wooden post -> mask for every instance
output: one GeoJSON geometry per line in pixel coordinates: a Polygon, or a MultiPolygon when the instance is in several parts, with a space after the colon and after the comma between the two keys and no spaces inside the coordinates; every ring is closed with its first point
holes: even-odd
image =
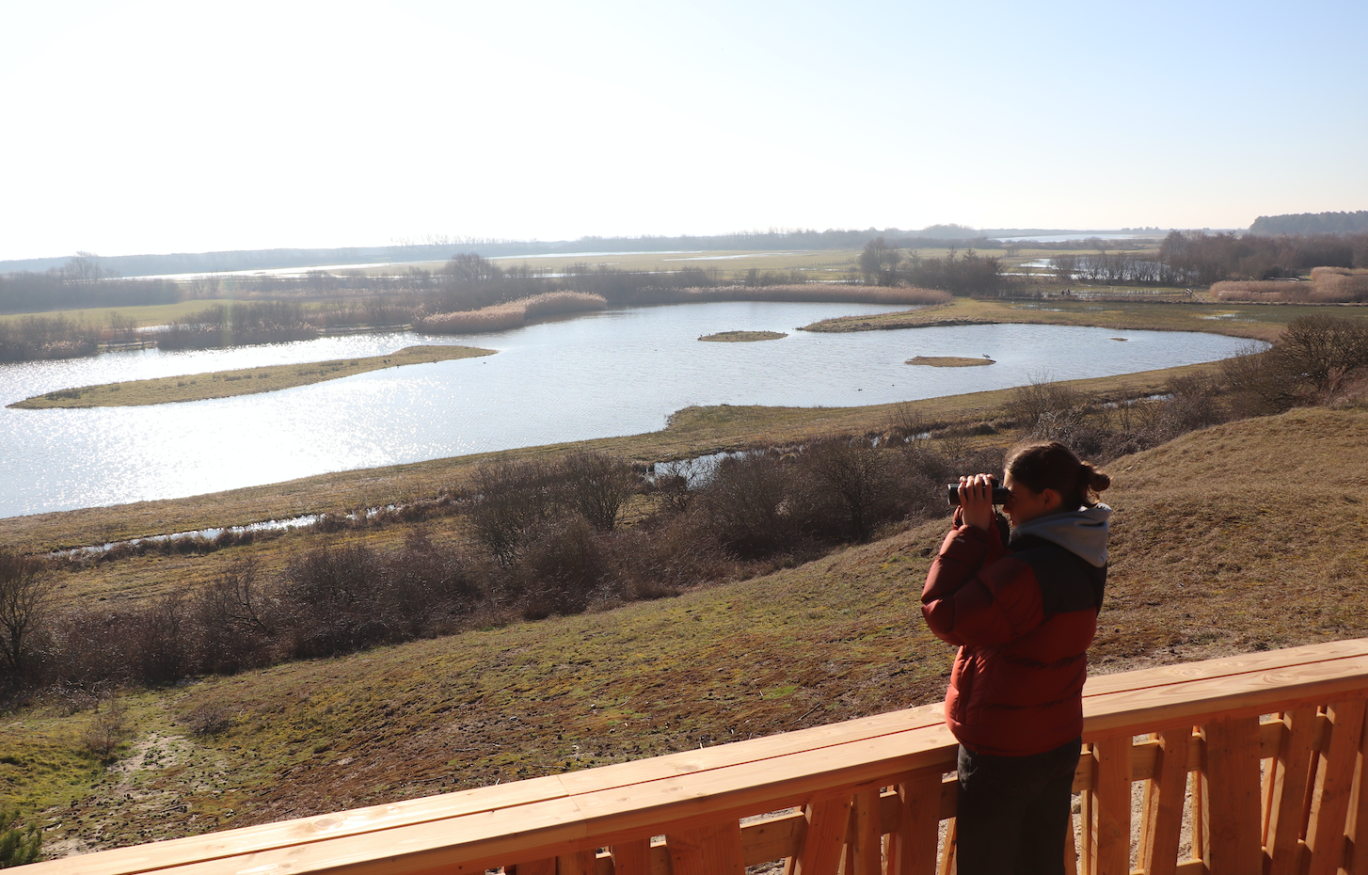
{"type": "Polygon", "coordinates": [[[1368,719],[1365,719],[1357,759],[1348,830],[1348,842],[1346,868],[1350,875],[1368,875],[1368,719]]]}
{"type": "Polygon", "coordinates": [[[1160,742],[1153,777],[1146,782],[1144,790],[1138,865],[1148,875],[1175,875],[1188,773],[1189,750],[1192,733],[1190,727],[1154,733],[1150,736],[1160,742]]]}
{"type": "Polygon", "coordinates": [[[799,852],[789,859],[785,870],[787,875],[835,875],[840,866],[843,847],[852,801],[851,796],[843,796],[820,798],[806,805],[804,811],[807,822],[799,852]]]}
{"type": "Polygon", "coordinates": [[[1260,789],[1260,749],[1258,717],[1214,720],[1204,728],[1206,743],[1206,767],[1203,773],[1203,811],[1205,847],[1203,855],[1209,875],[1245,875],[1262,872],[1260,789]]]}
{"type": "Polygon", "coordinates": [[[1330,706],[1327,710],[1329,738],[1322,742],[1320,760],[1313,792],[1310,820],[1307,827],[1306,842],[1311,857],[1309,875],[1335,875],[1343,861],[1349,799],[1360,746],[1365,700],[1356,699],[1330,706]]]}
{"type": "Polygon", "coordinates": [[[1092,820],[1084,826],[1092,831],[1090,854],[1092,869],[1090,875],[1130,875],[1131,801],[1131,736],[1126,735],[1094,740],[1092,749],[1096,761],[1093,786],[1088,792],[1093,797],[1089,813],[1092,820]]]}
{"type": "Polygon", "coordinates": [[[1287,727],[1269,770],[1270,777],[1264,820],[1265,851],[1271,862],[1268,875],[1294,875],[1301,870],[1299,841],[1305,826],[1303,819],[1318,711],[1314,706],[1296,709],[1283,715],[1281,720],[1287,727]]]}
{"type": "Polygon", "coordinates": [[[935,875],[940,808],[941,775],[936,771],[906,778],[897,784],[900,812],[897,828],[891,835],[888,875],[935,875]]]}
{"type": "Polygon", "coordinates": [[[851,827],[847,836],[847,863],[844,875],[880,875],[882,867],[882,850],[879,807],[879,787],[865,787],[856,792],[851,812],[851,827]]]}
{"type": "Polygon", "coordinates": [[[666,833],[673,875],[744,875],[745,868],[741,842],[740,825],[738,820],[729,820],[699,828],[666,833]]]}

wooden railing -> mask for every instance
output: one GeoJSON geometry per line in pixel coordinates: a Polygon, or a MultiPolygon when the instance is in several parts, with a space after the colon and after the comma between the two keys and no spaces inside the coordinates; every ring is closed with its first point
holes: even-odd
{"type": "MultiPolygon", "coordinates": [[[[954,871],[954,744],[937,704],[759,739],[556,776],[39,863],[25,871],[66,875],[340,873],[479,875],[499,868],[511,875],[739,875],[747,867],[773,862],[789,875],[932,875],[954,871]]],[[[1096,677],[1085,687],[1085,751],[1074,782],[1080,798],[1068,863],[1082,874],[1288,875],[1368,872],[1368,793],[1363,792],[1364,715],[1368,684],[1368,638],[1096,677]]]]}

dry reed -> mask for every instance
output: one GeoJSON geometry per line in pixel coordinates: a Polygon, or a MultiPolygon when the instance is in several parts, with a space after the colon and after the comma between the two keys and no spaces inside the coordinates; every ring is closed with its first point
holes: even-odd
{"type": "Polygon", "coordinates": [[[458,334],[500,331],[520,327],[529,321],[565,313],[604,309],[607,305],[605,299],[600,295],[563,291],[558,291],[469,311],[457,311],[416,318],[413,324],[416,331],[434,334],[458,334]]]}
{"type": "Polygon", "coordinates": [[[1368,271],[1326,267],[1312,269],[1310,282],[1285,280],[1247,281],[1224,281],[1212,284],[1211,291],[1220,301],[1304,303],[1314,304],[1359,302],[1368,301],[1368,271]]]}

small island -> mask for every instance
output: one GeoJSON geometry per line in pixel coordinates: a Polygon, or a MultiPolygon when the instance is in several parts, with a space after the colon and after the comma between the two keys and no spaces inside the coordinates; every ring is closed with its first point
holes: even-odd
{"type": "Polygon", "coordinates": [[[953,356],[941,357],[917,356],[906,361],[906,364],[936,367],[968,367],[992,365],[996,361],[986,357],[975,358],[969,357],[957,357],[953,356]]]}
{"type": "Polygon", "coordinates": [[[495,350],[461,346],[416,346],[402,349],[390,355],[261,367],[246,369],[122,382],[60,390],[33,397],[8,405],[12,408],[33,409],[141,406],[229,397],[281,390],[393,367],[491,355],[495,350]]]}
{"type": "Polygon", "coordinates": [[[788,337],[786,333],[767,331],[728,331],[699,337],[699,341],[714,342],[752,342],[782,339],[788,337]]]}

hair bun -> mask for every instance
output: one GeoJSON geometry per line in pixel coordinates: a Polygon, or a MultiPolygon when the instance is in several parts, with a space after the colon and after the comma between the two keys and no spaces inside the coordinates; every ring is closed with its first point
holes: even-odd
{"type": "Polygon", "coordinates": [[[1096,469],[1091,462],[1083,462],[1084,475],[1088,488],[1094,492],[1101,492],[1105,490],[1110,486],[1111,478],[1105,473],[1096,469]]]}

